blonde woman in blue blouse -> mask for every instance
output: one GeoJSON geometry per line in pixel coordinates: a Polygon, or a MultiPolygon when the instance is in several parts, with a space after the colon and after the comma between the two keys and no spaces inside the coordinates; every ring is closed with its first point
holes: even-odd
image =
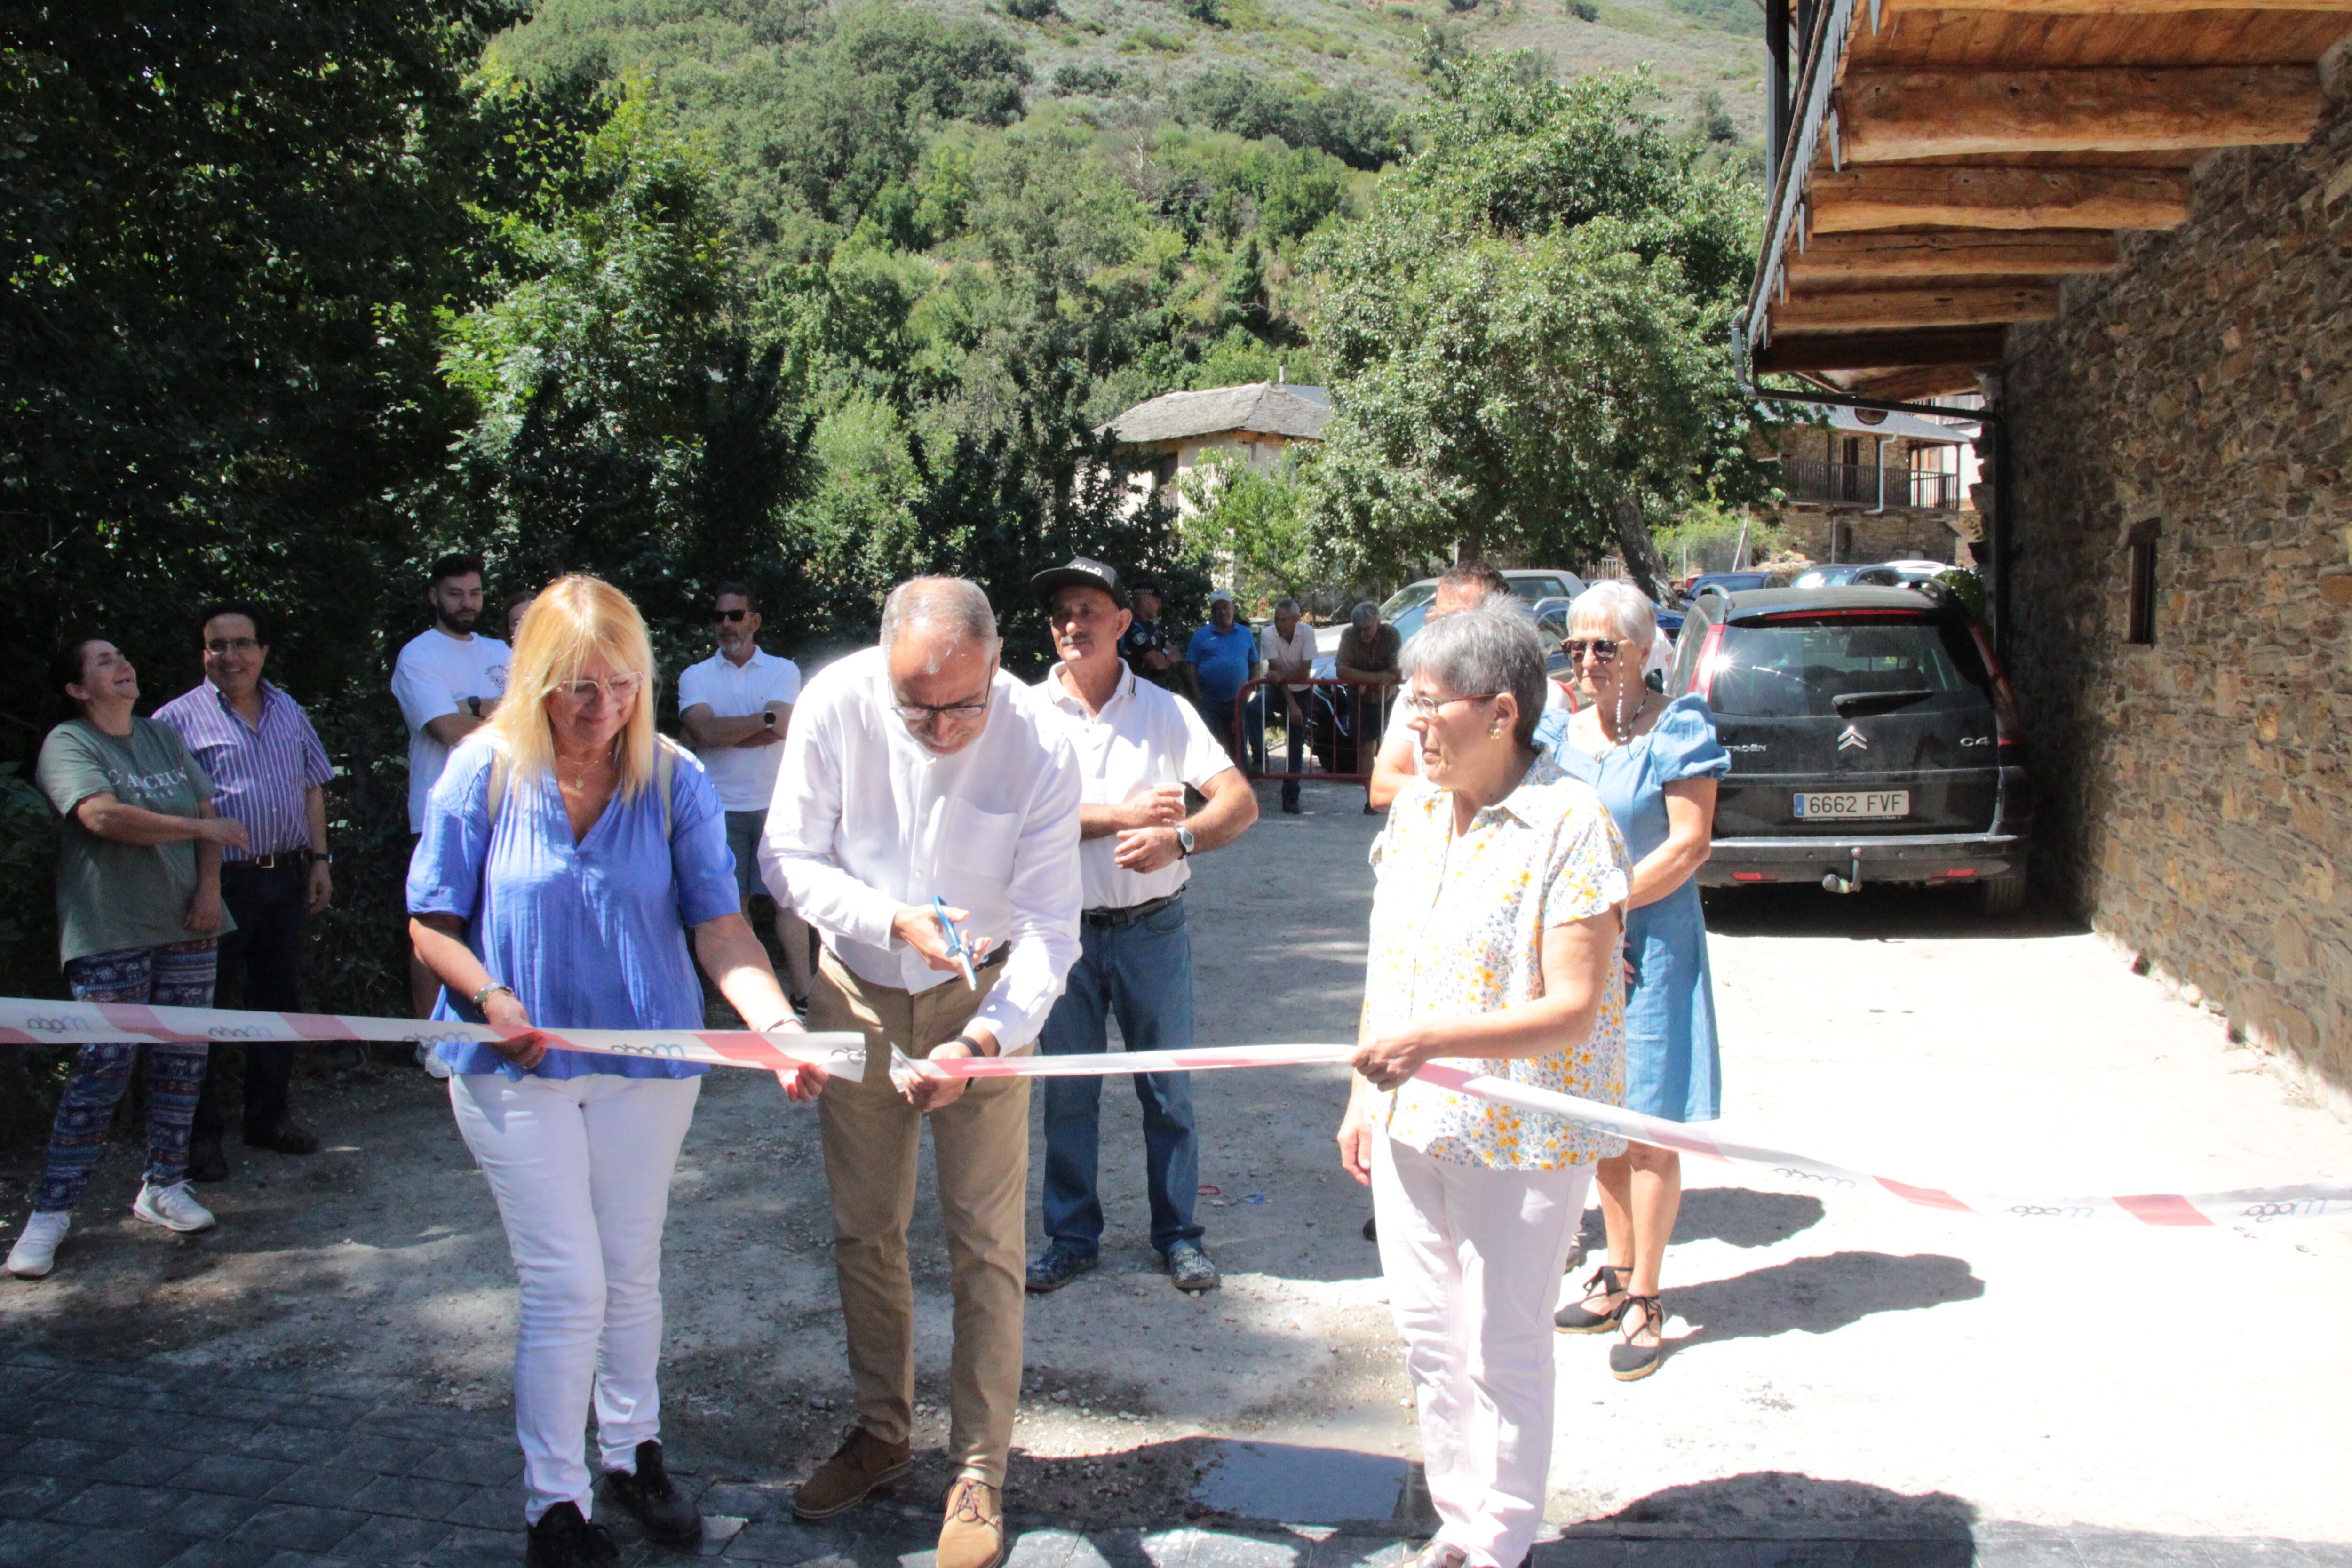
{"type": "Polygon", "coordinates": [[[1623,1097],[1622,986],[1619,952],[1630,866],[1622,839],[1599,797],[1532,745],[1544,701],[1545,647],[1524,609],[1490,604],[1432,622],[1405,647],[1401,712],[1420,744],[1421,775],[1398,795],[1372,855],[1377,879],[1356,1080],[1339,1135],[1343,1167],[1372,1188],[1382,1267],[1418,1398],[1427,1483],[1442,1527],[1421,1556],[1421,1568],[1518,1568],[1541,1521],[1553,1432],[1553,1309],[1567,1247],[1580,1223],[1596,1160],[1622,1151],[1622,1140],[1555,1116],[1522,1111],[1415,1080],[1433,1060],[1612,1104],[1623,1097]]]}

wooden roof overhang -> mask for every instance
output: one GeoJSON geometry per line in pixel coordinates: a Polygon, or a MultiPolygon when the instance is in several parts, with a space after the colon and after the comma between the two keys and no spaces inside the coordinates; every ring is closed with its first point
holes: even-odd
{"type": "Polygon", "coordinates": [[[1794,373],[1849,395],[1901,400],[1976,390],[1978,370],[2000,365],[2008,326],[2056,315],[2061,280],[2118,265],[2118,230],[2175,228],[2189,217],[2190,166],[2217,148],[2302,143],[2325,111],[2318,62],[2352,30],[2352,0],[1767,0],[1771,199],[1765,243],[1743,323],[1751,370],[1794,373]]]}

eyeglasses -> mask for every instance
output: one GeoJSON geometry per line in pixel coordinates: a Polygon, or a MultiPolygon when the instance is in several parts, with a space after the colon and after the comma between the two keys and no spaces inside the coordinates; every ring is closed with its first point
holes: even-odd
{"type": "Polygon", "coordinates": [[[233,653],[247,653],[257,651],[261,646],[257,639],[249,637],[219,638],[208,640],[204,645],[205,651],[215,655],[222,655],[233,653]]]}
{"type": "Polygon", "coordinates": [[[1563,640],[1561,646],[1571,663],[1580,662],[1589,650],[1595,664],[1607,664],[1613,660],[1622,646],[1620,640],[1601,638],[1588,639],[1568,638],[1563,640]]]}
{"type": "Polygon", "coordinates": [[[728,610],[715,610],[712,617],[714,624],[740,622],[753,612],[741,608],[728,610]]]}
{"type": "Polygon", "coordinates": [[[984,715],[989,706],[989,698],[984,697],[975,701],[940,705],[912,704],[893,704],[893,710],[910,727],[919,727],[936,720],[946,720],[952,722],[971,720],[984,715]]]}
{"type": "Polygon", "coordinates": [[[584,679],[561,683],[553,688],[554,692],[577,705],[584,707],[595,701],[600,694],[606,696],[616,705],[626,703],[637,694],[644,685],[645,678],[642,673],[626,673],[611,676],[601,681],[584,679]]]}
{"type": "Polygon", "coordinates": [[[1465,694],[1437,698],[1427,697],[1420,693],[1409,692],[1399,702],[1409,717],[1426,719],[1433,718],[1444,707],[1456,702],[1491,700],[1500,693],[1465,694]]]}

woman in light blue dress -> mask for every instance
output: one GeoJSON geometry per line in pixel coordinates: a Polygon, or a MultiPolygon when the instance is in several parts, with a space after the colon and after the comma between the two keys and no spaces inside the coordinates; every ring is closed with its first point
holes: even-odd
{"type": "MultiPolygon", "coordinates": [[[[1654,693],[1643,682],[1644,658],[1657,634],[1649,600],[1626,584],[1607,581],[1586,590],[1571,605],[1567,647],[1577,677],[1580,707],[1571,720],[1553,715],[1538,742],[1549,741],[1560,766],[1595,787],[1618,824],[1635,865],[1626,925],[1626,1107],[1652,1116],[1686,1123],[1718,1117],[1720,1068],[1705,925],[1696,872],[1709,852],[1717,780],[1730,765],[1704,698],[1654,693]]],[[[1623,1155],[1600,1161],[1596,1174],[1608,1237],[1609,1261],[1591,1277],[1582,1301],[1561,1310],[1554,1321],[1562,1331],[1595,1333],[1619,1329],[1623,1340],[1610,1350],[1612,1374],[1629,1382],[1655,1371],[1663,1354],[1659,1275],[1681,1196],[1680,1158],[1675,1151],[1633,1142],[1623,1155]]]]}

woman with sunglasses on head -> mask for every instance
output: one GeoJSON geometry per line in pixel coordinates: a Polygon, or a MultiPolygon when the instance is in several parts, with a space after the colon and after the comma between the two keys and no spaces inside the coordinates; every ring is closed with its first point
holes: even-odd
{"type": "MultiPolygon", "coordinates": [[[[588,1521],[592,1500],[583,1428],[593,1400],[607,1501],[634,1515],[657,1542],[684,1542],[699,1536],[700,1516],[663,1468],[656,1372],[661,1340],[660,1246],[671,1174],[698,1094],[702,1065],[549,1049],[534,1026],[700,1029],[705,1023],[696,959],[750,1026],[767,1032],[799,1028],[759,940],[742,917],[720,803],[699,763],[655,733],[652,650],[637,608],[609,584],[572,574],[543,589],[525,616],[497,716],[456,750],[434,793],[406,885],[416,955],[444,985],[435,1017],[485,1022],[516,1032],[499,1043],[443,1042],[455,1118],[496,1199],[521,1284],[514,1377],[531,1568],[588,1568],[619,1560],[608,1533],[588,1521]]],[[[822,1072],[781,1073],[792,1099],[813,1099],[822,1072]]]]}
{"type": "MultiPolygon", "coordinates": [[[[1570,605],[1568,650],[1580,700],[1573,719],[1552,714],[1539,735],[1564,770],[1593,785],[1613,816],[1634,863],[1626,924],[1626,1107],[1675,1122],[1711,1121],[1719,1116],[1719,1062],[1705,925],[1696,873],[1709,854],[1717,782],[1730,765],[1702,696],[1669,698],[1645,685],[1643,668],[1657,632],[1654,607],[1646,597],[1624,582],[1602,582],[1585,590],[1570,605]]],[[[1633,1142],[1623,1154],[1599,1162],[1597,1176],[1610,1258],[1588,1280],[1582,1300],[1561,1310],[1554,1322],[1564,1332],[1622,1334],[1609,1356],[1613,1375],[1628,1382],[1655,1372],[1664,1352],[1659,1272],[1682,1196],[1679,1154],[1672,1150],[1633,1142]]]]}

